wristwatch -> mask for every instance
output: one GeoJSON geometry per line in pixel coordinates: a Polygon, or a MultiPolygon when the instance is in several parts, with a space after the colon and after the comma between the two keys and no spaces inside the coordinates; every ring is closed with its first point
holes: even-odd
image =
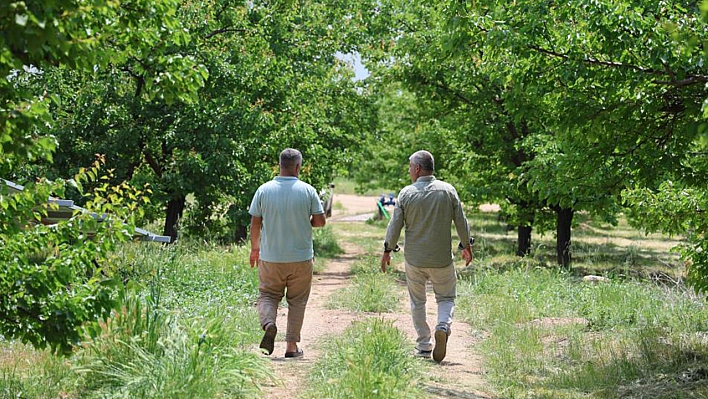
{"type": "MultiPolygon", "coordinates": [[[[469,241],[469,245],[470,247],[475,243],[475,239],[474,237],[470,237],[469,241]]],[[[465,249],[467,247],[463,246],[462,242],[461,241],[458,245],[458,249],[461,250],[465,249]]]]}
{"type": "Polygon", "coordinates": [[[386,253],[395,252],[399,252],[400,250],[400,248],[398,244],[397,244],[395,248],[392,249],[389,247],[387,242],[384,242],[384,252],[386,253]]]}

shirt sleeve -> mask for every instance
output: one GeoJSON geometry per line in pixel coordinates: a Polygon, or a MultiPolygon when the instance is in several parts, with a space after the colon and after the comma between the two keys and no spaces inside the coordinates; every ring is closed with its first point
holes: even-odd
{"type": "Polygon", "coordinates": [[[311,210],[310,214],[313,215],[317,215],[325,213],[319,196],[314,188],[313,187],[310,191],[311,203],[311,210]]]}
{"type": "Polygon", "coordinates": [[[399,240],[401,231],[404,225],[404,219],[405,221],[404,212],[405,190],[402,190],[395,205],[390,221],[387,228],[384,244],[388,249],[395,249],[399,240]]]}
{"type": "Polygon", "coordinates": [[[261,194],[260,196],[261,191],[259,188],[254,195],[249,210],[249,214],[252,216],[258,217],[262,217],[262,213],[260,207],[260,200],[261,194]]]}
{"type": "Polygon", "coordinates": [[[457,193],[454,187],[452,191],[453,211],[453,219],[456,229],[459,238],[462,244],[465,248],[469,246],[470,234],[470,229],[463,209],[462,204],[457,193]]]}

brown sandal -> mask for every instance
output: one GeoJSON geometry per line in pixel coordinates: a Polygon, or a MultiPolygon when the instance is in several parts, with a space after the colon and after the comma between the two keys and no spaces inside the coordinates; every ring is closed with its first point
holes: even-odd
{"type": "Polygon", "coordinates": [[[285,352],[284,358],[298,358],[303,356],[304,354],[304,352],[300,349],[296,350],[298,351],[292,352],[285,352]]]}

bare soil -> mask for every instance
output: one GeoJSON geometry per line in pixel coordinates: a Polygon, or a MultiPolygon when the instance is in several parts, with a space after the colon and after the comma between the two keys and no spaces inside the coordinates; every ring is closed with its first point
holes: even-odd
{"type": "MultiPolygon", "coordinates": [[[[278,383],[265,388],[264,397],[283,399],[300,397],[308,388],[308,374],[314,363],[321,355],[319,344],[325,337],[341,334],[353,321],[373,316],[349,311],[327,309],[328,298],[334,292],[347,286],[351,280],[350,267],[364,251],[354,244],[346,241],[339,243],[345,251],[344,255],[330,261],[323,272],[314,276],[312,290],[304,322],[300,347],[305,353],[301,359],[284,359],[285,343],[280,332],[276,341],[275,351],[271,356],[278,383]]],[[[453,332],[448,342],[447,356],[439,366],[431,360],[422,360],[430,363],[429,374],[421,382],[429,398],[492,398],[486,391],[485,376],[481,357],[474,348],[478,342],[468,324],[456,320],[452,327],[453,332]]],[[[376,198],[337,194],[334,201],[341,204],[335,207],[330,223],[358,222],[368,219],[376,210],[376,198]]],[[[374,315],[393,321],[395,326],[406,333],[410,339],[412,350],[416,335],[408,312],[407,295],[404,295],[405,285],[399,286],[404,299],[401,312],[374,315]]],[[[429,287],[428,300],[428,319],[434,319],[436,308],[431,286],[429,287]]],[[[287,309],[280,309],[277,324],[279,331],[285,331],[287,309]]]]}

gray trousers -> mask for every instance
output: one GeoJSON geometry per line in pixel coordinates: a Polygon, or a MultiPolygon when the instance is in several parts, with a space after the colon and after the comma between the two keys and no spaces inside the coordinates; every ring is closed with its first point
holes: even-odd
{"type": "Polygon", "coordinates": [[[433,346],[431,331],[426,319],[426,281],[431,280],[437,305],[437,324],[443,324],[450,328],[452,321],[455,305],[457,276],[453,263],[441,268],[421,268],[409,265],[406,261],[405,268],[408,290],[410,298],[411,313],[414,326],[417,333],[416,348],[420,350],[432,350],[433,346]]]}

